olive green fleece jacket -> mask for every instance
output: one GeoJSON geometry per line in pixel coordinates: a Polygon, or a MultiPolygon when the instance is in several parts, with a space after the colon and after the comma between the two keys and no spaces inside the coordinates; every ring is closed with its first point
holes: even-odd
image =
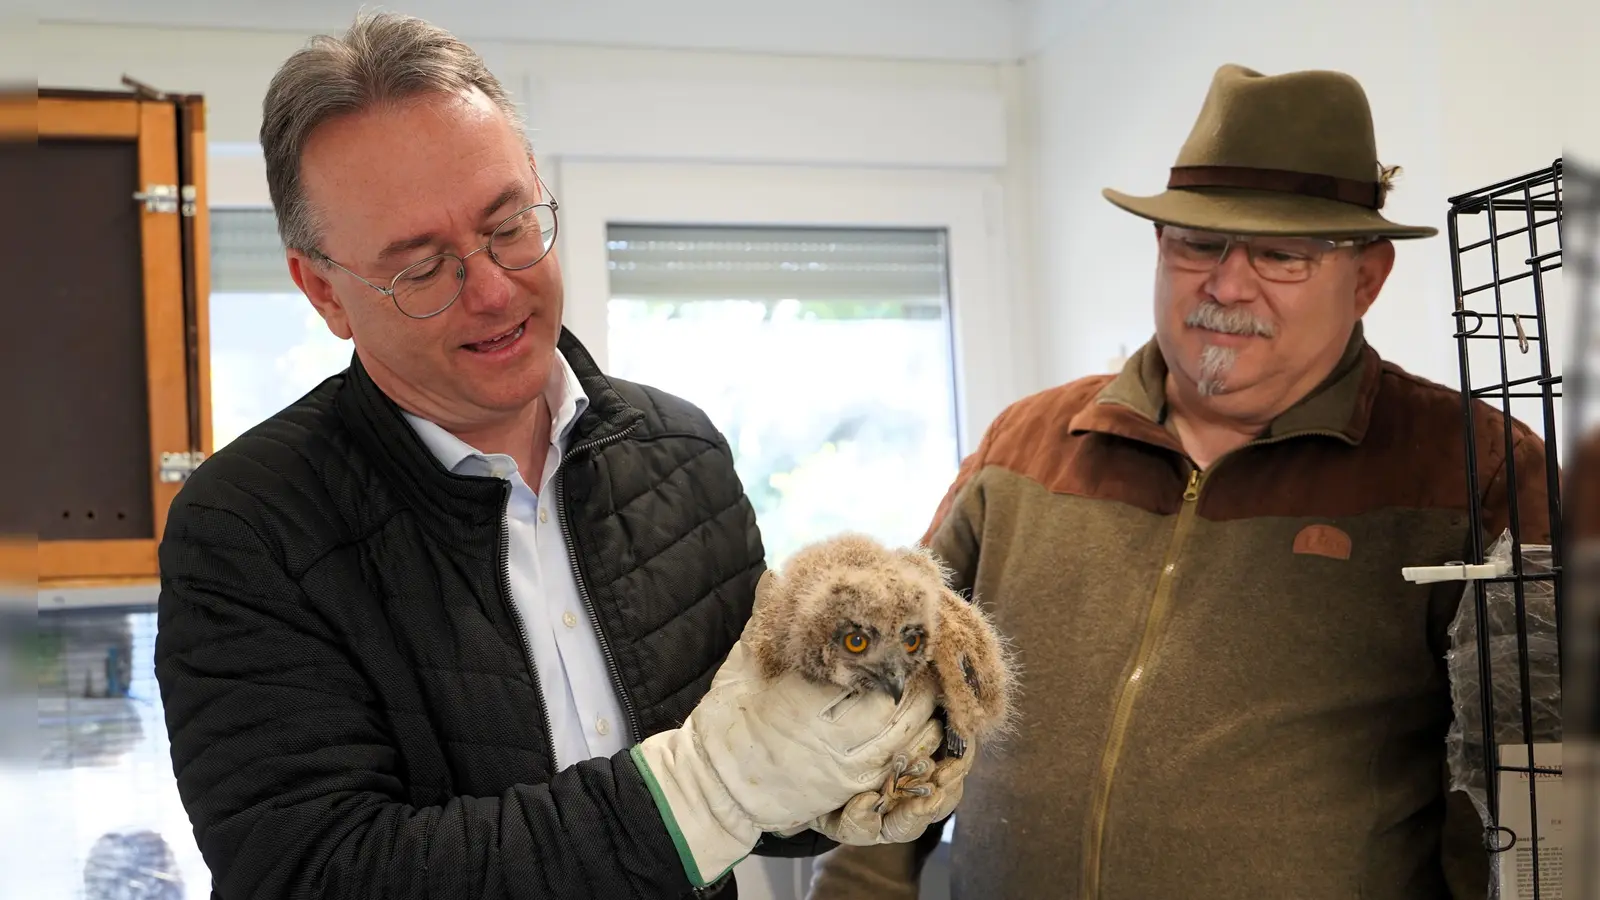
{"type": "MultiPolygon", "coordinates": [[[[1506,442],[1502,416],[1482,402],[1473,407],[1482,520],[1470,522],[1461,395],[1381,360],[1357,330],[1332,376],[1249,444],[1198,472],[1163,422],[1165,366],[1152,340],[1117,375],[1087,378],[1022,399],[998,416],[949,489],[926,539],[1014,644],[1022,667],[1019,731],[975,763],[954,819],[952,894],[958,900],[1357,900],[1485,897],[1489,870],[1477,814],[1461,794],[1446,794],[1445,735],[1451,711],[1443,653],[1463,583],[1412,584],[1400,570],[1467,558],[1472,527],[1490,539],[1508,524],[1506,442]]],[[[917,873],[941,834],[936,825],[915,845],[837,848],[819,858],[811,900],[914,898],[917,873]]],[[[1514,421],[1512,447],[1523,541],[1548,541],[1544,451],[1536,434],[1514,421]]]]}

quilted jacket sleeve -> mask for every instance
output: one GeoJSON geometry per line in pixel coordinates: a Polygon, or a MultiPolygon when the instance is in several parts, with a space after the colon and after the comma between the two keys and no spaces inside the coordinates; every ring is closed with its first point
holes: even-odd
{"type": "Polygon", "coordinates": [[[677,898],[692,890],[653,802],[627,752],[562,770],[548,785],[518,785],[497,796],[453,797],[441,805],[419,808],[402,801],[404,777],[386,722],[368,686],[257,530],[231,511],[176,503],[160,552],[162,578],[156,663],[179,790],[221,900],[461,900],[485,898],[677,898]]]}

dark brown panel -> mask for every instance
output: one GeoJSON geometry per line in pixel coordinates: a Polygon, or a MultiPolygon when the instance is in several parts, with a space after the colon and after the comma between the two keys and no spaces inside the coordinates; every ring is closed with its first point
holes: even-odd
{"type": "Polygon", "coordinates": [[[22,495],[25,487],[46,464],[46,437],[37,427],[44,404],[28,389],[24,379],[34,376],[38,354],[32,347],[34,339],[16,310],[40,293],[48,274],[26,263],[40,258],[45,239],[33,224],[44,194],[38,182],[39,153],[35,140],[0,142],[0,196],[7,200],[0,204],[0,243],[12,273],[0,284],[0,386],[4,400],[0,412],[8,424],[0,429],[0,537],[33,534],[37,531],[36,518],[22,495]]]}
{"type": "Polygon", "coordinates": [[[131,141],[41,141],[36,151],[15,145],[0,148],[0,187],[6,196],[27,196],[32,202],[0,204],[0,240],[5,246],[30,248],[25,263],[12,271],[12,288],[0,303],[5,328],[0,336],[0,378],[22,398],[21,434],[32,448],[26,465],[4,467],[5,520],[0,529],[36,532],[42,540],[89,540],[151,538],[154,529],[139,207],[132,195],[138,188],[138,147],[131,141]]]}
{"type": "Polygon", "coordinates": [[[116,90],[41,87],[37,91],[37,97],[41,99],[94,100],[136,100],[140,97],[136,92],[129,90],[116,90]]]}

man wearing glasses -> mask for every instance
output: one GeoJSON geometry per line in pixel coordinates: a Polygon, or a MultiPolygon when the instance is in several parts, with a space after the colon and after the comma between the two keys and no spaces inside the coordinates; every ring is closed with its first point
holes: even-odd
{"type": "MultiPolygon", "coordinates": [[[[968,778],[952,847],[953,897],[1083,900],[1216,900],[1226,898],[1411,900],[1484,897],[1490,882],[1483,824],[1463,794],[1446,792],[1445,736],[1452,712],[1443,653],[1463,584],[1410,584],[1401,568],[1465,559],[1474,527],[1490,541],[1508,525],[1508,477],[1515,477],[1523,541],[1548,541],[1543,443],[1519,422],[1507,448],[1501,415],[1481,402],[1474,408],[1484,520],[1469,521],[1460,393],[1407,374],[1365,343],[1361,322],[1390,273],[1399,240],[1434,236],[1436,228],[1395,224],[1380,213],[1393,171],[1379,165],[1370,110],[1362,86],[1341,72],[1305,71],[1272,76],[1230,64],[1222,67],[1160,196],[1105,192],[1112,204],[1155,223],[1155,336],[1115,375],[1088,378],[1025,398],[1002,413],[960,471],[928,531],[928,540],[1015,642],[1025,675],[1019,735],[968,778]]],[[[915,898],[921,867],[946,826],[937,823],[913,846],[840,847],[819,858],[811,900],[915,898]]]]}
{"type": "Polygon", "coordinates": [[[938,737],[931,696],[855,696],[793,677],[763,681],[739,642],[765,568],[762,542],[723,436],[697,407],[656,390],[606,377],[562,323],[563,291],[555,254],[560,207],[538,175],[517,112],[477,54],[447,33],[410,17],[364,17],[342,39],[318,38],[284,63],[267,90],[260,137],[290,273],[334,334],[355,343],[351,366],[229,445],[194,473],[175,502],[160,550],[162,588],[156,660],[179,789],[220,899],[732,898],[732,866],[749,854],[802,855],[845,841],[910,840],[955,805],[960,782],[878,818],[835,814],[854,796],[883,781],[897,756],[938,737]]]}

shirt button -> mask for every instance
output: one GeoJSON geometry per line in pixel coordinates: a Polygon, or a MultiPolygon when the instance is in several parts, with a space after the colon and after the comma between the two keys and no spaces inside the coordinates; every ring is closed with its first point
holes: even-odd
{"type": "Polygon", "coordinates": [[[562,619],[563,623],[569,628],[575,628],[578,620],[574,613],[568,611],[563,614],[562,619]]]}
{"type": "Polygon", "coordinates": [[[603,736],[607,735],[611,729],[606,719],[600,718],[597,722],[596,727],[597,733],[603,736]]]}
{"type": "Polygon", "coordinates": [[[539,512],[538,518],[541,523],[548,523],[548,510],[541,508],[539,512]]]}

